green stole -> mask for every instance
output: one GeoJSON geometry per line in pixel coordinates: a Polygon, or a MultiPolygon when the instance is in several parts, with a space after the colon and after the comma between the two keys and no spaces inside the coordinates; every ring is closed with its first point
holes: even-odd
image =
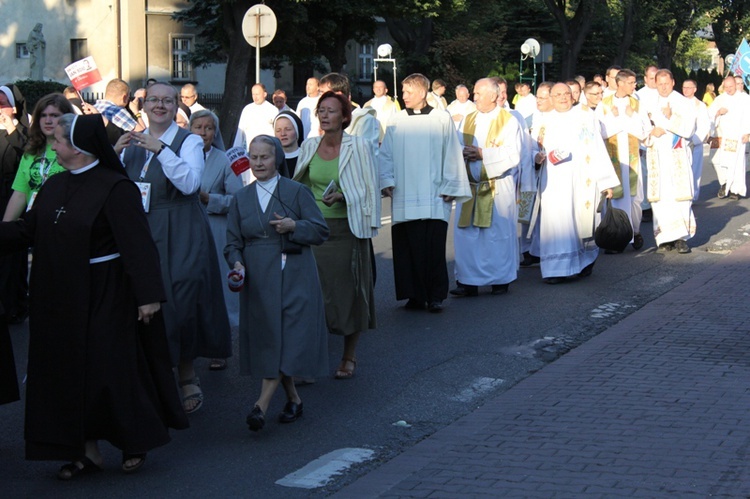
{"type": "MultiPolygon", "coordinates": [[[[635,196],[637,192],[637,185],[638,173],[640,169],[639,140],[632,135],[628,134],[628,149],[629,181],[630,195],[635,196]]],[[[616,174],[621,184],[613,189],[613,198],[617,199],[622,198],[624,194],[623,187],[624,183],[622,177],[618,152],[617,136],[615,135],[605,140],[605,144],[616,174]]],[[[606,97],[602,100],[602,106],[604,114],[609,113],[613,104],[614,94],[606,97]]],[[[629,106],[636,112],[638,112],[639,106],[639,101],[633,97],[629,95],[629,106]]]]}
{"type": "MultiPolygon", "coordinates": [[[[466,160],[466,169],[470,182],[472,198],[463,203],[458,225],[459,229],[473,225],[480,228],[487,228],[491,226],[493,209],[494,193],[494,184],[488,177],[483,164],[481,168],[481,173],[479,181],[473,178],[470,167],[470,162],[466,160]]],[[[492,121],[484,146],[486,148],[502,146],[502,141],[497,140],[503,128],[508,121],[514,118],[507,110],[501,109],[496,119],[492,121]]],[[[476,117],[479,112],[473,112],[466,117],[463,129],[463,139],[465,146],[474,144],[476,128],[476,117]]]]}

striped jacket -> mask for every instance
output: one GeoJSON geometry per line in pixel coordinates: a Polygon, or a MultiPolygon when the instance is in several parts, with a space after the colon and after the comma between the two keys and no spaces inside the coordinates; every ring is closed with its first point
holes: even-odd
{"type": "MultiPolygon", "coordinates": [[[[356,237],[362,239],[371,238],[377,235],[377,230],[381,225],[381,200],[377,169],[373,159],[370,146],[364,139],[344,133],[339,155],[339,187],[345,198],[347,209],[347,216],[351,232],[356,237]]],[[[309,138],[302,144],[293,179],[299,181],[304,177],[311,160],[317,151],[323,136],[309,138]]]]}

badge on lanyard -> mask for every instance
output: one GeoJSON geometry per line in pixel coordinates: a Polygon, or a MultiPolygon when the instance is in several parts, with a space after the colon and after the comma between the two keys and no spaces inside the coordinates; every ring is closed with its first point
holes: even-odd
{"type": "Polygon", "coordinates": [[[142,202],[145,213],[149,212],[150,201],[151,189],[151,183],[143,182],[134,182],[139,189],[141,194],[142,202]]]}

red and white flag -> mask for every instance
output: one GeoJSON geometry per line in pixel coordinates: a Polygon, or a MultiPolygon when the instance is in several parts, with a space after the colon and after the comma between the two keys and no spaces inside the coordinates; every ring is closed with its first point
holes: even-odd
{"type": "Polygon", "coordinates": [[[74,62],[66,67],[65,71],[71,81],[74,88],[79,92],[84,89],[102,80],[100,73],[92,56],[90,56],[81,60],[74,62]]]}

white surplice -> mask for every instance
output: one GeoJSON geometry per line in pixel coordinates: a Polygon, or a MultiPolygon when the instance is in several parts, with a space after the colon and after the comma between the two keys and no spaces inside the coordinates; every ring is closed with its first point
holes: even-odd
{"type": "MultiPolygon", "coordinates": [[[[536,132],[536,136],[543,135],[543,150],[547,155],[554,151],[571,154],[568,160],[557,164],[546,161],[541,173],[540,243],[541,273],[543,278],[573,276],[595,261],[598,255],[598,249],[593,240],[593,232],[599,218],[596,213],[601,191],[620,185],[612,167],[593,110],[575,105],[571,110],[561,113],[554,111],[545,114],[543,125],[536,132]]],[[[539,144],[535,142],[535,152],[539,151],[539,144]]]]}
{"type": "Polygon", "coordinates": [[[458,134],[462,145],[471,145],[482,148],[483,160],[469,162],[472,184],[481,179],[481,172],[483,164],[487,176],[494,188],[492,221],[490,227],[480,228],[473,225],[466,227],[457,227],[463,209],[471,209],[471,203],[457,205],[454,236],[456,280],[463,284],[478,286],[498,285],[510,283],[516,279],[519,262],[519,252],[517,227],[516,179],[524,145],[522,131],[518,120],[511,116],[495,140],[501,146],[495,147],[485,147],[491,123],[498,117],[501,109],[497,106],[492,112],[476,114],[476,125],[473,144],[464,144],[463,122],[458,134]]]}
{"type": "Polygon", "coordinates": [[[720,185],[726,184],[726,193],[732,192],[746,197],[746,172],[745,145],[742,141],[742,136],[750,132],[750,96],[738,90],[732,95],[725,93],[718,95],[707,111],[713,120],[716,136],[721,137],[721,145],[712,160],[720,185]],[[718,110],[725,108],[729,111],[725,115],[717,116],[718,110]]]}

